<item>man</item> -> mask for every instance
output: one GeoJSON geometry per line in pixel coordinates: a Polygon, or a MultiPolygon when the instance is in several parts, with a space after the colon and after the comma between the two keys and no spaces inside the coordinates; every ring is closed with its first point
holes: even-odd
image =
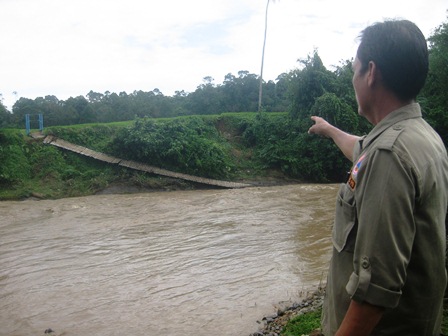
{"type": "Polygon", "coordinates": [[[358,104],[358,112],[375,126],[366,137],[358,137],[345,133],[318,117],[311,117],[314,122],[308,133],[330,137],[347,157],[354,163],[347,181],[339,188],[332,238],[334,247],[328,275],[322,322],[324,335],[348,336],[365,335],[423,336],[440,334],[442,304],[446,283],[445,260],[445,221],[447,208],[448,162],[445,146],[438,135],[422,118],[420,107],[414,100],[425,83],[428,70],[428,52],[425,38],[417,26],[406,20],[393,20],[371,25],[363,31],[354,64],[353,84],[358,104]]]}

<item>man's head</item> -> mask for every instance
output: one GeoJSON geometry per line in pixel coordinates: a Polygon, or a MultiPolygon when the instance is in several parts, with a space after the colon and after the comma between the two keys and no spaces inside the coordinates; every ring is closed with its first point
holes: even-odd
{"type": "Polygon", "coordinates": [[[424,85],[428,71],[428,52],[426,40],[419,28],[412,22],[405,20],[391,20],[380,23],[373,24],[361,32],[361,41],[357,53],[357,57],[361,63],[361,73],[367,71],[369,62],[374,62],[381,75],[382,83],[385,87],[396,95],[401,101],[414,100],[424,85]]]}

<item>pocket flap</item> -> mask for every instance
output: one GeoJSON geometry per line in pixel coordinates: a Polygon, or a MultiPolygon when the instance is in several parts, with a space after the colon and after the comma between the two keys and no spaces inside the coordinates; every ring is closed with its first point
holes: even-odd
{"type": "Polygon", "coordinates": [[[353,193],[349,190],[345,184],[340,188],[337,198],[334,226],[333,225],[332,238],[333,244],[338,252],[345,250],[349,252],[353,252],[355,239],[355,235],[350,235],[350,234],[354,228],[356,221],[356,210],[354,197],[353,193]]]}

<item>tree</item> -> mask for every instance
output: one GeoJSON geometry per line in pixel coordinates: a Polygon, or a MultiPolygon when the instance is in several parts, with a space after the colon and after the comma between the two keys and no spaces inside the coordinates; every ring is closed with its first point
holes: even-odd
{"type": "MultiPolygon", "coordinates": [[[[358,108],[354,89],[352,84],[353,72],[353,59],[347,60],[341,62],[339,66],[337,66],[334,72],[336,76],[335,95],[340,99],[346,103],[351,107],[354,112],[356,112],[358,108]]],[[[361,116],[356,113],[358,121],[358,126],[355,132],[360,135],[369,133],[372,128],[372,126],[367,119],[361,116]]],[[[347,131],[349,129],[344,129],[347,131]]]]}
{"type": "Polygon", "coordinates": [[[423,107],[424,116],[441,136],[445,144],[448,145],[448,117],[447,113],[448,109],[448,21],[439,26],[429,38],[429,71],[427,80],[419,99],[423,107]]]}
{"type": "Polygon", "coordinates": [[[37,114],[41,113],[41,111],[37,103],[34,101],[30,99],[21,97],[15,103],[13,107],[12,123],[18,127],[24,127],[25,119],[25,115],[28,114],[37,114]]]}
{"type": "Polygon", "coordinates": [[[187,104],[187,109],[189,110],[189,114],[196,114],[200,115],[209,114],[217,114],[221,112],[221,104],[220,93],[214,84],[214,80],[211,76],[207,76],[202,79],[204,83],[198,86],[196,90],[192,93],[188,95],[187,104]]]}
{"type": "Polygon", "coordinates": [[[86,95],[89,102],[92,103],[101,102],[104,97],[104,95],[100,93],[94,92],[92,90],[86,95]]]}
{"type": "Polygon", "coordinates": [[[70,115],[68,117],[72,120],[72,123],[78,124],[95,122],[96,120],[93,110],[88,101],[83,96],[79,96],[74,98],[71,97],[65,101],[65,107],[67,111],[70,111],[70,115]]]}
{"type": "Polygon", "coordinates": [[[328,92],[317,98],[315,103],[311,111],[313,115],[320,116],[326,120],[331,124],[341,129],[350,133],[356,133],[358,129],[358,119],[357,114],[353,111],[352,107],[343,100],[339,98],[336,94],[328,92]]]}
{"type": "Polygon", "coordinates": [[[0,93],[0,128],[6,127],[10,123],[10,119],[11,115],[4,105],[1,98],[2,97],[0,93]]]}
{"type": "Polygon", "coordinates": [[[335,74],[327,70],[318,54],[317,50],[315,50],[312,56],[308,56],[307,60],[298,60],[305,68],[295,70],[290,73],[290,90],[292,107],[290,113],[292,118],[297,119],[309,119],[311,109],[318,98],[327,92],[335,92],[336,80],[335,74]]]}

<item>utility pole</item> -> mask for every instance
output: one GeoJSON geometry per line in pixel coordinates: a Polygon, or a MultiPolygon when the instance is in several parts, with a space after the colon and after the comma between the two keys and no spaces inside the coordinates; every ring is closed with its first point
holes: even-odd
{"type": "Polygon", "coordinates": [[[262,90],[263,78],[264,58],[266,41],[267,31],[268,8],[269,6],[270,0],[267,0],[267,2],[265,14],[265,25],[264,36],[262,52],[261,70],[260,72],[259,91],[258,109],[258,113],[261,113],[262,105],[262,90]]]}

